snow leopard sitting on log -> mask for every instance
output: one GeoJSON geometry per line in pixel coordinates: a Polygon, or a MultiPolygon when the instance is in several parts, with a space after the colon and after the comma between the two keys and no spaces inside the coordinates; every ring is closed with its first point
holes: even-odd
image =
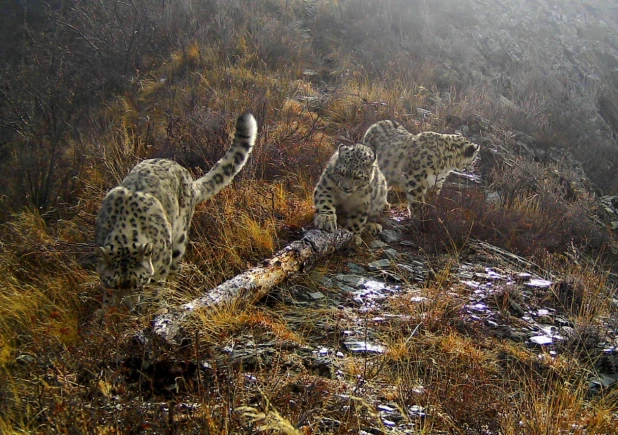
{"type": "Polygon", "coordinates": [[[378,167],[375,154],[369,147],[359,144],[352,145],[341,145],[331,158],[321,176],[314,191],[314,202],[316,210],[314,221],[316,227],[329,232],[334,232],[338,225],[358,234],[363,230],[373,235],[381,232],[382,228],[380,224],[367,221],[377,218],[388,206],[386,180],[378,167]]]}
{"type": "Polygon", "coordinates": [[[190,225],[196,205],[212,197],[232,181],[245,164],[253,148],[257,133],[257,125],[253,115],[246,113],[237,118],[235,135],[230,148],[208,173],[194,181],[189,171],[173,161],[165,159],[148,159],[137,164],[120,184],[107,193],[96,218],[95,253],[98,258],[97,271],[104,286],[114,290],[113,296],[115,302],[154,280],[163,282],[170,272],[176,272],[186,250],[190,225]]]}

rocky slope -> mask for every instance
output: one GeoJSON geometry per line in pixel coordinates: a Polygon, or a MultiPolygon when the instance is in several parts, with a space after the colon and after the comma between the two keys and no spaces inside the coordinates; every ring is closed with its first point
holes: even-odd
{"type": "MultiPolygon", "coordinates": [[[[502,81],[503,97],[516,101],[525,98],[526,87],[521,88],[519,67],[528,74],[537,72],[539,82],[556,89],[548,89],[557,99],[550,110],[563,120],[550,120],[556,123],[573,125],[576,129],[585,130],[587,137],[582,137],[579,145],[583,147],[595,142],[600,145],[599,153],[609,152],[615,154],[616,148],[615,135],[618,130],[618,6],[615,2],[591,1],[562,1],[541,0],[537,1],[469,1],[470,12],[479,20],[475,26],[458,29],[460,38],[472,38],[477,56],[471,67],[479,70],[484,78],[492,77],[502,81]]],[[[615,157],[608,163],[575,146],[574,153],[584,164],[591,177],[606,189],[614,190],[616,186],[609,178],[614,178],[609,174],[615,171],[615,157]]]]}
{"type": "Polygon", "coordinates": [[[488,117],[530,134],[541,141],[570,149],[578,160],[582,162],[589,176],[606,194],[615,192],[618,186],[615,180],[618,122],[618,3],[598,0],[575,1],[559,0],[451,0],[419,1],[401,3],[389,19],[398,46],[412,62],[412,68],[417,66],[420,58],[433,60],[440,70],[437,82],[446,93],[452,92],[452,84],[458,85],[458,93],[466,86],[470,94],[488,94],[493,103],[485,111],[488,117]]]}

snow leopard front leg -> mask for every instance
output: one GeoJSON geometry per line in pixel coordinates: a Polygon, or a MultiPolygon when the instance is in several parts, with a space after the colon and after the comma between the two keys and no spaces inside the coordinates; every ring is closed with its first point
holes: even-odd
{"type": "Polygon", "coordinates": [[[354,213],[348,216],[341,218],[340,221],[341,226],[347,229],[352,232],[360,234],[364,227],[368,219],[368,214],[365,208],[358,210],[354,213]]]}
{"type": "Polygon", "coordinates": [[[337,228],[337,219],[336,208],[333,200],[332,189],[325,181],[327,177],[323,177],[319,182],[314,192],[314,202],[316,210],[314,221],[316,228],[329,232],[334,232],[337,228]]]}
{"type": "Polygon", "coordinates": [[[431,200],[433,200],[437,199],[442,189],[444,183],[449,173],[447,172],[441,172],[436,175],[436,179],[434,184],[430,190],[431,194],[431,200]]]}
{"type": "Polygon", "coordinates": [[[358,210],[356,210],[348,216],[343,216],[339,218],[339,223],[341,227],[345,228],[350,231],[354,233],[351,243],[353,245],[361,245],[362,241],[361,234],[366,228],[366,224],[368,219],[368,215],[366,211],[367,207],[366,206],[358,210]]]}
{"type": "Polygon", "coordinates": [[[367,233],[374,236],[382,231],[382,226],[375,222],[370,222],[370,205],[366,200],[361,206],[357,208],[351,213],[341,219],[340,225],[360,236],[362,234],[367,233]]]}
{"type": "Polygon", "coordinates": [[[407,180],[406,187],[405,191],[408,204],[408,209],[409,217],[412,218],[415,214],[419,216],[425,204],[425,199],[427,191],[427,184],[422,181],[418,181],[411,177],[407,180]]]}

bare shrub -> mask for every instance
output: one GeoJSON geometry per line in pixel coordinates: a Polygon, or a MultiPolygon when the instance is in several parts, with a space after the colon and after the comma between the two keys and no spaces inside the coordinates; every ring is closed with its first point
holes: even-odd
{"type": "Polygon", "coordinates": [[[85,147],[76,128],[88,113],[87,108],[81,107],[80,99],[87,98],[88,91],[84,81],[88,78],[74,64],[60,44],[62,37],[57,31],[51,41],[46,41],[42,35],[34,35],[34,45],[29,53],[28,61],[17,67],[6,66],[0,73],[3,87],[0,93],[0,129],[4,144],[2,164],[4,173],[8,175],[3,181],[1,194],[8,196],[12,209],[31,205],[44,213],[64,202],[69,202],[85,161],[84,154],[85,147]],[[18,68],[18,74],[13,68],[18,68]]]}
{"type": "Polygon", "coordinates": [[[593,195],[583,190],[574,189],[568,173],[556,167],[547,167],[534,162],[520,160],[515,164],[497,168],[492,175],[493,187],[500,201],[487,202],[486,193],[477,188],[457,189],[445,188],[436,202],[426,207],[426,219],[420,223],[426,242],[435,247],[457,245],[462,247],[469,238],[478,238],[523,255],[543,256],[547,253],[557,253],[568,252],[575,246],[587,252],[597,252],[614,242],[609,231],[598,223],[595,216],[597,206],[593,195]]]}

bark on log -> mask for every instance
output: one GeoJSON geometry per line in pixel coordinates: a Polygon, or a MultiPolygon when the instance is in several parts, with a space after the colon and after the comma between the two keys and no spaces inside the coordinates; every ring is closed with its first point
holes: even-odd
{"type": "Polygon", "coordinates": [[[320,258],[344,247],[352,240],[353,234],[346,230],[338,230],[332,234],[319,230],[308,230],[302,239],[291,243],[260,265],[249,270],[225,282],[198,298],[170,312],[156,317],[153,322],[153,333],[168,342],[173,343],[183,338],[183,326],[188,319],[196,310],[230,303],[240,300],[251,303],[265,296],[270,290],[292,274],[306,271],[320,258]]]}

